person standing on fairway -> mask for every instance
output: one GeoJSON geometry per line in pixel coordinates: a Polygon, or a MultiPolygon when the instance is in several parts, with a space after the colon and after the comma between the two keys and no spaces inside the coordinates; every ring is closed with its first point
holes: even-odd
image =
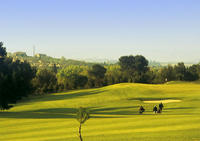
{"type": "Polygon", "coordinates": [[[159,105],[159,108],[162,112],[162,110],[164,106],[162,103],[162,101],[159,105]]]}
{"type": "Polygon", "coordinates": [[[140,105],[139,113],[142,114],[145,110],[142,105],[141,107],[140,105]]]}
{"type": "Polygon", "coordinates": [[[153,109],[154,112],[157,113],[157,109],[158,111],[156,104],[153,109]]]}

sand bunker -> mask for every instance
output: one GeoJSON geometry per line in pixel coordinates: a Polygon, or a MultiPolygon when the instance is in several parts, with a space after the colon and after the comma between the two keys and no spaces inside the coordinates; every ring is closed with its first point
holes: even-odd
{"type": "Polygon", "coordinates": [[[165,103],[170,103],[181,102],[181,100],[176,100],[171,99],[167,100],[160,100],[146,101],[142,101],[145,103],[162,103],[160,102],[165,103]]]}

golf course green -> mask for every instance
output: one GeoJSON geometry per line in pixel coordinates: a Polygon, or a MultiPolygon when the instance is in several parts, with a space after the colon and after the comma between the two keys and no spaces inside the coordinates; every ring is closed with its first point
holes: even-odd
{"type": "Polygon", "coordinates": [[[90,113],[90,119],[85,122],[82,127],[82,135],[84,141],[200,141],[200,83],[196,82],[169,82],[171,83],[155,85],[147,84],[123,83],[100,88],[90,89],[76,90],[59,93],[36,96],[26,98],[14,105],[14,107],[7,111],[0,111],[0,141],[79,141],[78,132],[79,123],[76,119],[76,115],[78,107],[83,107],[88,109],[90,113]],[[163,102],[164,106],[163,112],[160,114],[156,114],[152,111],[154,106],[160,104],[158,103],[163,102]],[[138,110],[141,105],[147,110],[142,114],[139,114],[138,110]]]}

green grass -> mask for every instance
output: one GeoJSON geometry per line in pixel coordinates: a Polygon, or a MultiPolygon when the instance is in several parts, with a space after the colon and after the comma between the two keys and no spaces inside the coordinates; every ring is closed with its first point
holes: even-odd
{"type": "Polygon", "coordinates": [[[200,141],[200,84],[196,82],[195,83],[179,82],[171,82],[171,83],[160,85],[132,84],[127,83],[114,85],[96,89],[78,90],[61,93],[52,94],[43,96],[32,97],[20,102],[13,108],[8,111],[0,112],[0,141],[79,141],[78,134],[78,123],[76,120],[76,116],[77,108],[81,106],[89,109],[91,117],[82,127],[82,133],[84,141],[131,141],[135,140],[148,141],[174,141],[200,141]],[[166,103],[162,114],[155,115],[152,111],[152,107],[156,104],[146,103],[142,101],[153,100],[164,100],[167,99],[173,99],[182,100],[181,102],[173,103],[166,103]],[[145,106],[146,112],[142,115],[138,114],[139,105],[145,106]]]}

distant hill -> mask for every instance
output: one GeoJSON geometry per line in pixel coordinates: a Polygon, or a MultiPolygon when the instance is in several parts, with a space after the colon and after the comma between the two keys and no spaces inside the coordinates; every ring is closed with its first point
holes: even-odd
{"type": "MultiPolygon", "coordinates": [[[[52,57],[45,54],[35,54],[35,56],[29,56],[24,52],[17,52],[13,53],[8,53],[8,56],[13,57],[14,60],[18,59],[22,61],[27,61],[33,66],[40,67],[38,68],[48,67],[46,68],[54,66],[54,63],[58,68],[63,67],[65,67],[71,65],[80,65],[91,66],[96,63],[101,63],[99,64],[106,65],[117,64],[118,62],[118,60],[112,59],[114,60],[106,59],[99,59],[95,58],[85,59],[76,59],[78,60],[72,59],[66,59],[65,57],[57,58],[52,57]]],[[[167,65],[166,63],[162,63],[155,61],[151,61],[150,59],[149,64],[149,66],[152,67],[159,67],[167,65]]]]}
{"type": "Polygon", "coordinates": [[[16,52],[14,53],[8,53],[8,54],[9,57],[13,57],[13,60],[17,60],[18,59],[23,62],[23,61],[27,61],[33,66],[35,66],[39,68],[47,68],[55,66],[53,65],[55,64],[58,68],[63,67],[65,67],[71,65],[81,65],[90,66],[94,64],[95,63],[91,63],[83,61],[70,59],[67,59],[63,57],[59,58],[55,58],[48,56],[45,54],[37,54],[34,56],[27,56],[25,52],[16,52]]]}
{"type": "MultiPolygon", "coordinates": [[[[84,61],[94,63],[101,63],[110,64],[114,64],[118,63],[118,60],[114,60],[113,58],[113,60],[105,59],[100,59],[93,58],[89,59],[83,59],[84,61]]],[[[152,67],[161,67],[161,63],[156,61],[151,61],[150,59],[149,64],[149,66],[152,67]]]]}
{"type": "Polygon", "coordinates": [[[98,63],[111,64],[115,64],[119,61],[118,60],[112,59],[106,59],[92,58],[89,58],[85,59],[79,59],[81,60],[85,60],[83,61],[94,63],[98,63]]]}

